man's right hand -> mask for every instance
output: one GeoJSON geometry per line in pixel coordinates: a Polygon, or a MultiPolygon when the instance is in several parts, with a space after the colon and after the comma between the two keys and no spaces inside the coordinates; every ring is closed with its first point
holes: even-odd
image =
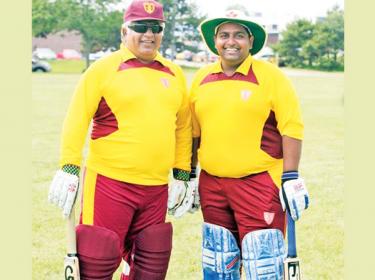
{"type": "Polygon", "coordinates": [[[48,201],[62,209],[63,209],[62,213],[64,218],[68,218],[74,205],[76,198],[79,186],[79,177],[76,175],[70,174],[62,170],[58,170],[55,175],[51,184],[48,197],[48,201]]]}
{"type": "Polygon", "coordinates": [[[279,195],[283,211],[287,210],[293,220],[296,221],[300,218],[303,211],[308,208],[309,204],[309,197],[307,189],[305,184],[304,179],[300,178],[297,171],[288,171],[283,173],[282,178],[282,185],[279,192],[279,195]]]}

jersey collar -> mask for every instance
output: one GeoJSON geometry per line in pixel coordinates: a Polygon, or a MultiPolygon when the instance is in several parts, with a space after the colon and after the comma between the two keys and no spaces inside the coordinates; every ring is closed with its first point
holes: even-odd
{"type": "MultiPolygon", "coordinates": [[[[122,43],[121,42],[120,49],[122,60],[124,62],[125,62],[132,59],[137,59],[137,57],[122,43]]],[[[154,61],[158,61],[159,62],[163,65],[165,66],[166,64],[165,62],[166,60],[158,51],[157,54],[155,58],[154,57],[154,61]]]]}
{"type": "MultiPolygon", "coordinates": [[[[240,73],[244,75],[247,75],[249,70],[251,66],[253,61],[253,57],[249,54],[249,55],[241,64],[236,70],[235,72],[238,73],[240,73]]],[[[221,60],[219,59],[214,65],[211,72],[214,73],[223,73],[223,71],[221,65],[221,60]]]]}

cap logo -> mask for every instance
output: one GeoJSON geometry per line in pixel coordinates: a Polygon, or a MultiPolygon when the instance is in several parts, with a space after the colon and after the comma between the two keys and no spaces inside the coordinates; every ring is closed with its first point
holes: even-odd
{"type": "Polygon", "coordinates": [[[144,9],[147,13],[151,14],[153,13],[155,9],[155,5],[153,3],[149,2],[145,2],[143,5],[144,9]]]}
{"type": "Polygon", "coordinates": [[[226,16],[230,18],[237,18],[239,16],[238,12],[234,10],[231,10],[227,12],[226,16]]]}

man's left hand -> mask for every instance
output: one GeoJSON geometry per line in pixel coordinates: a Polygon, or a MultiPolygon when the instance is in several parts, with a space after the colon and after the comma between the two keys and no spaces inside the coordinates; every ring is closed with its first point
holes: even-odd
{"type": "Polygon", "coordinates": [[[280,198],[283,210],[287,210],[294,221],[299,219],[301,215],[303,210],[307,209],[309,204],[309,197],[308,192],[303,179],[298,177],[297,179],[293,179],[283,182],[282,186],[279,193],[280,198]]]}

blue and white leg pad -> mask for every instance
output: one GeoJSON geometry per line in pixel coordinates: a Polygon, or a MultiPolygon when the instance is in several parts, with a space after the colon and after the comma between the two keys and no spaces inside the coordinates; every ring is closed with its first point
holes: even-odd
{"type": "Polygon", "coordinates": [[[204,280],[240,280],[240,251],[235,238],[231,232],[225,228],[214,224],[204,223],[203,226],[202,255],[203,277],[204,280]]]}
{"type": "Polygon", "coordinates": [[[277,229],[266,229],[264,230],[259,230],[251,232],[245,235],[242,242],[242,254],[243,264],[247,280],[283,280],[283,262],[286,256],[283,235],[281,231],[277,229]]]}

